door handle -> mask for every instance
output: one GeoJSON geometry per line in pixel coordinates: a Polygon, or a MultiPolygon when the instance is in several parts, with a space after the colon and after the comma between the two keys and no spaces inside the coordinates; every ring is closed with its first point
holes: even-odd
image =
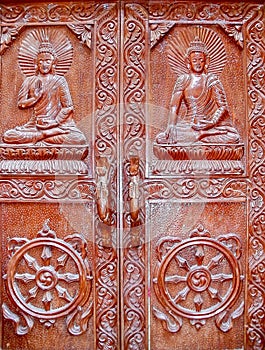
{"type": "Polygon", "coordinates": [[[130,159],[129,173],[130,177],[129,186],[129,192],[130,210],[131,232],[131,246],[140,246],[140,235],[141,231],[140,228],[141,224],[140,213],[140,195],[139,184],[140,180],[139,171],[139,166],[140,164],[138,156],[131,156],[130,159]]]}
{"type": "Polygon", "coordinates": [[[111,246],[112,244],[111,227],[113,223],[113,218],[112,211],[110,207],[110,202],[109,179],[109,175],[110,165],[107,157],[102,156],[98,156],[96,159],[96,202],[98,215],[100,223],[99,222],[100,227],[101,237],[101,242],[103,246],[111,246]]]}

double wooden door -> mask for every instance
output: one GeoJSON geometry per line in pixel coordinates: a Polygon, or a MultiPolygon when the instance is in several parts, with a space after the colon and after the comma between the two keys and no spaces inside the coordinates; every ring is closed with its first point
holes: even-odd
{"type": "Polygon", "coordinates": [[[264,258],[265,254],[264,225],[264,154],[265,150],[264,39],[264,3],[259,0],[246,2],[138,1],[79,1],[71,2],[1,1],[1,132],[2,142],[0,146],[1,260],[2,349],[82,350],[105,349],[148,350],[204,349],[264,349],[264,258]],[[179,119],[169,131],[167,116],[177,110],[179,119]],[[202,57],[203,72],[191,59],[192,51],[202,57]],[[217,108],[221,120],[209,121],[211,108],[217,108]],[[194,121],[203,115],[207,122],[194,121]]]}

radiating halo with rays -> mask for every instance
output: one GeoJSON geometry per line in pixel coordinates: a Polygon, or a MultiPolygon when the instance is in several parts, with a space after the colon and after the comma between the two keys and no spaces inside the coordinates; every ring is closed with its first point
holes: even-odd
{"type": "Polygon", "coordinates": [[[38,30],[34,30],[28,34],[22,42],[19,52],[18,59],[19,65],[22,72],[27,76],[32,76],[36,74],[36,60],[40,44],[44,41],[49,41],[52,45],[54,51],[56,55],[56,65],[55,70],[56,74],[63,76],[69,69],[72,63],[73,55],[73,48],[70,41],[64,34],[57,30],[53,30],[46,28],[38,30]]]}
{"type": "Polygon", "coordinates": [[[178,75],[184,74],[189,72],[185,59],[187,50],[191,43],[197,36],[205,44],[207,49],[210,62],[207,70],[209,73],[213,73],[217,75],[220,75],[227,61],[227,59],[224,45],[221,39],[216,32],[207,28],[198,26],[179,31],[175,36],[172,36],[168,44],[167,53],[169,63],[172,70],[178,75]]]}

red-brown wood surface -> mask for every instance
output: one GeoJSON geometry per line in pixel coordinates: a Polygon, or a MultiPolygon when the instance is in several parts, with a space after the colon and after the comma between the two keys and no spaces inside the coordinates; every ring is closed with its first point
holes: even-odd
{"type": "Polygon", "coordinates": [[[264,93],[265,21],[263,1],[199,1],[105,1],[73,2],[1,1],[1,38],[0,43],[1,63],[0,184],[1,216],[1,311],[1,349],[163,350],[188,349],[265,349],[264,312],[264,149],[264,93]]]}

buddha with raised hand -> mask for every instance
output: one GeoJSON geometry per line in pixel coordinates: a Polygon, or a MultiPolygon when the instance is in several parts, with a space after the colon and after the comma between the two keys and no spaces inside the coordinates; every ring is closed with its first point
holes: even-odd
{"type": "Polygon", "coordinates": [[[30,33],[21,45],[19,57],[20,66],[26,77],[20,89],[18,96],[18,108],[23,109],[32,108],[32,114],[30,120],[25,124],[6,131],[3,136],[4,142],[11,144],[31,144],[42,143],[48,145],[62,144],[71,145],[86,144],[86,139],[83,133],[77,128],[73,118],[74,109],[68,85],[64,75],[70,66],[72,57],[72,47],[68,38],[59,36],[54,37],[55,46],[50,41],[48,31],[36,31],[30,33]]]}

